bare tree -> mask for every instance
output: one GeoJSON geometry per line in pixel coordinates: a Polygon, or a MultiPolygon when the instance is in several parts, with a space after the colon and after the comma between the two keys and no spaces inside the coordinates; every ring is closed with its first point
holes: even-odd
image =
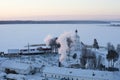
{"type": "Polygon", "coordinates": [[[118,60],[119,56],[117,52],[114,50],[109,50],[107,56],[106,57],[109,63],[110,63],[110,67],[114,67],[114,63],[118,60]]]}
{"type": "Polygon", "coordinates": [[[59,49],[60,45],[61,44],[57,43],[57,39],[58,39],[56,36],[54,39],[53,37],[50,41],[49,45],[52,49],[52,53],[53,52],[57,53],[58,51],[58,47],[59,49]]]}

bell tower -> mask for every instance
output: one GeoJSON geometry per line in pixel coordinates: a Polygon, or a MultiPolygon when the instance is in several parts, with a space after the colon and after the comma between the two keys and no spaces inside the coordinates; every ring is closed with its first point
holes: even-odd
{"type": "Polygon", "coordinates": [[[70,54],[69,58],[70,56],[69,60],[70,59],[71,64],[77,64],[78,63],[79,64],[80,63],[81,49],[80,36],[79,38],[78,31],[76,29],[75,32],[73,36],[73,41],[71,45],[70,51],[69,55],[70,54]]]}
{"type": "Polygon", "coordinates": [[[81,49],[80,38],[78,34],[78,30],[76,28],[75,32],[74,41],[73,45],[74,43],[73,47],[74,45],[75,51],[80,51],[81,49]]]}

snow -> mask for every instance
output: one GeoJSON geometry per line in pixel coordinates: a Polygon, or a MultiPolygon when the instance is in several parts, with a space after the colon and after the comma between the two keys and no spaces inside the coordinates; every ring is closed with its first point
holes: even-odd
{"type": "Polygon", "coordinates": [[[24,75],[16,74],[9,74],[6,76],[8,79],[12,79],[15,80],[13,79],[18,80],[25,80],[26,77],[24,75]]]}
{"type": "Polygon", "coordinates": [[[2,72],[0,72],[0,78],[4,78],[2,77],[6,76],[6,73],[2,72]]]}
{"type": "Polygon", "coordinates": [[[114,75],[114,72],[102,71],[93,70],[89,70],[75,69],[71,68],[57,67],[45,67],[43,71],[43,73],[48,74],[46,73],[53,75],[51,74],[60,75],[68,76],[75,77],[79,77],[77,78],[82,77],[86,79],[87,78],[93,78],[100,79],[103,80],[101,79],[108,80],[114,80],[115,77],[116,79],[116,80],[119,80],[117,78],[119,78],[119,76],[114,75]],[[94,73],[94,77],[93,75],[94,73]]]}
{"type": "Polygon", "coordinates": [[[40,76],[42,75],[39,73],[38,74],[32,75],[28,75],[26,76],[27,80],[44,80],[45,78],[40,76]]]}
{"type": "MultiPolygon", "coordinates": [[[[27,57],[22,56],[21,58],[12,58],[11,60],[8,58],[0,58],[0,68],[2,72],[0,73],[0,80],[1,80],[1,76],[2,77],[6,75],[9,78],[20,80],[20,79],[27,78],[27,80],[41,80],[45,78],[41,76],[43,70],[43,74],[50,74],[67,76],[74,77],[81,77],[85,78],[85,80],[91,79],[104,80],[119,80],[120,78],[120,71],[118,72],[114,72],[102,71],[96,70],[80,69],[68,68],[60,67],[56,67],[58,63],[58,59],[59,55],[56,55],[54,56],[50,54],[45,55],[33,56],[25,56],[27,57]],[[8,69],[15,70],[18,74],[8,74],[8,75],[3,72],[5,72],[5,68],[10,68],[8,69]],[[37,72],[33,75],[31,75],[29,74],[31,70],[35,69],[33,68],[41,69],[41,70],[37,72]],[[43,64],[46,67],[41,68],[43,64]],[[94,73],[94,77],[93,75],[94,73]],[[39,74],[36,74],[37,73],[39,74]]],[[[89,31],[88,31],[85,29],[78,29],[81,30],[79,34],[81,34],[80,37],[78,35],[74,36],[74,37],[73,41],[75,38],[78,39],[80,38],[82,41],[86,41],[85,44],[91,44],[90,40],[92,35],[92,39],[96,38],[95,37],[101,41],[99,44],[101,45],[101,43],[105,45],[107,45],[104,43],[108,42],[107,39],[114,42],[116,44],[118,44],[119,40],[118,36],[115,37],[115,35],[119,33],[118,29],[117,28],[113,28],[106,32],[106,33],[110,33],[112,29],[113,31],[114,29],[115,34],[111,36],[111,33],[109,37],[109,35],[104,36],[104,30],[106,30],[109,28],[101,28],[94,26],[96,27],[92,26],[95,28],[95,31],[90,28],[88,28],[88,30],[91,29],[92,34],[90,35],[89,31]],[[101,40],[99,39],[104,38],[101,40]],[[95,33],[98,32],[98,34],[95,33]],[[97,31],[96,29],[97,27],[97,31]],[[94,32],[94,36],[93,34],[94,32]],[[117,39],[118,37],[118,41],[117,39]],[[99,30],[101,31],[98,31],[99,30]],[[85,32],[82,32],[83,31],[85,32]],[[116,40],[113,40],[114,39],[116,40]]],[[[63,44],[65,44],[68,43],[64,41],[66,41],[66,37],[70,37],[71,33],[63,33],[65,34],[61,35],[61,39],[59,36],[58,40],[59,38],[58,42],[61,42],[62,50],[61,48],[60,53],[62,56],[61,61],[65,58],[67,53],[65,52],[68,50],[68,46],[63,44]]],[[[94,49],[90,49],[95,52],[98,59],[98,56],[102,56],[102,64],[104,64],[107,68],[108,64],[108,61],[106,59],[107,50],[103,49],[98,49],[100,50],[94,49]]],[[[77,48],[79,46],[81,49],[81,45],[77,45],[81,43],[80,42],[79,40],[76,42],[74,42],[73,47],[70,49],[72,50],[71,53],[78,53],[77,54],[77,55],[81,54],[81,51],[78,52],[78,51],[75,52],[75,48],[77,48]]],[[[71,62],[71,63],[66,64],[68,65],[72,63],[76,63],[77,61],[78,60],[71,59],[72,57],[70,58],[71,62]]],[[[120,58],[118,62],[116,62],[117,67],[120,68],[120,58]]],[[[52,37],[48,36],[45,41],[49,41],[49,39],[52,37]]],[[[49,80],[53,80],[53,78],[49,78],[49,80]]],[[[69,55],[72,56],[73,56],[73,54],[69,55]]],[[[73,27],[72,31],[74,29],[73,27]]],[[[45,45],[44,48],[46,48],[45,45]]],[[[78,57],[77,57],[78,59],[80,58],[78,57]]],[[[31,40],[33,39],[28,39],[31,40]]],[[[22,37],[21,39],[23,39],[22,37]]],[[[18,41],[17,39],[16,41],[18,41]]],[[[45,42],[47,43],[49,42],[45,42]]],[[[8,47],[8,44],[7,45],[8,47]]]]}
{"type": "MultiPolygon", "coordinates": [[[[0,58],[1,59],[1,63],[0,66],[2,69],[4,68],[8,68],[13,69],[19,72],[20,74],[19,73],[17,77],[15,75],[11,75],[10,79],[11,78],[16,78],[18,80],[20,80],[22,76],[20,76],[21,73],[20,70],[17,69],[21,69],[22,73],[23,71],[24,70],[28,70],[26,66],[33,66],[39,68],[41,68],[41,65],[44,63],[45,67],[42,68],[44,70],[40,70],[44,73],[43,74],[48,73],[57,75],[61,75],[74,77],[78,77],[87,78],[84,80],[88,79],[87,80],[91,78],[95,78],[99,80],[101,79],[102,80],[119,80],[120,72],[113,72],[103,71],[93,70],[79,69],[67,68],[54,66],[53,68],[52,64],[55,63],[57,64],[57,61],[55,60],[58,60],[58,55],[54,55],[47,54],[43,55],[35,56],[34,55],[35,61],[31,61],[27,60],[32,56],[23,56],[19,62],[19,59],[17,58],[12,58],[12,60],[11,60],[4,58],[0,58]],[[94,76],[93,77],[93,72],[96,75],[94,76]],[[1,66],[3,66],[2,68],[1,66]],[[12,64],[14,65],[11,65],[12,64]]],[[[42,74],[43,73],[38,72],[33,75],[28,75],[30,74],[24,75],[26,79],[24,80],[40,80],[44,79],[44,75],[43,77],[42,74]]],[[[106,52],[103,50],[104,51],[100,50],[95,50],[98,52],[103,52],[98,54],[103,54],[106,52]]],[[[48,80],[56,80],[58,79],[52,78],[48,78],[48,80]]],[[[2,74],[1,72],[1,76],[5,76],[2,74]]]]}
{"type": "Polygon", "coordinates": [[[3,70],[7,69],[6,68],[14,70],[18,73],[23,74],[28,74],[29,73],[31,68],[30,64],[22,63],[11,60],[8,60],[4,61],[2,64],[1,62],[0,68],[3,70]]]}
{"type": "Polygon", "coordinates": [[[106,65],[104,66],[108,67],[108,62],[106,58],[107,53],[108,53],[106,49],[91,49],[94,53],[95,51],[95,54],[97,58],[98,61],[98,57],[101,56],[102,57],[102,61],[101,61],[103,65],[106,65]]]}
{"type": "Polygon", "coordinates": [[[118,69],[119,68],[120,71],[120,56],[118,60],[115,64],[115,65],[118,69]]]}
{"type": "Polygon", "coordinates": [[[1,64],[1,67],[11,68],[16,69],[24,70],[28,69],[29,65],[28,64],[20,63],[15,61],[9,60],[7,60],[1,64]],[[11,64],[12,64],[12,65],[11,66],[11,64]]]}

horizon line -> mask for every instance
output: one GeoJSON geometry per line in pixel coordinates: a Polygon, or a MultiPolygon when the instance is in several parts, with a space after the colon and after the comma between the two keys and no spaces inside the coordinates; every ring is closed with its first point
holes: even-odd
{"type": "Polygon", "coordinates": [[[0,20],[0,25],[5,24],[110,24],[112,22],[119,22],[120,24],[120,21],[112,21],[98,20],[0,20]]]}

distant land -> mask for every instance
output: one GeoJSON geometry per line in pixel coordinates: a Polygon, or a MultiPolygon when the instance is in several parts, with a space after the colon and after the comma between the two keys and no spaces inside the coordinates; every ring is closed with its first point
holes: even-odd
{"type": "Polygon", "coordinates": [[[14,21],[9,20],[7,21],[0,21],[0,24],[108,24],[112,22],[108,21],[104,21],[90,20],[66,20],[52,21],[38,21],[26,20],[28,21],[20,20],[12,20],[14,21]]]}

